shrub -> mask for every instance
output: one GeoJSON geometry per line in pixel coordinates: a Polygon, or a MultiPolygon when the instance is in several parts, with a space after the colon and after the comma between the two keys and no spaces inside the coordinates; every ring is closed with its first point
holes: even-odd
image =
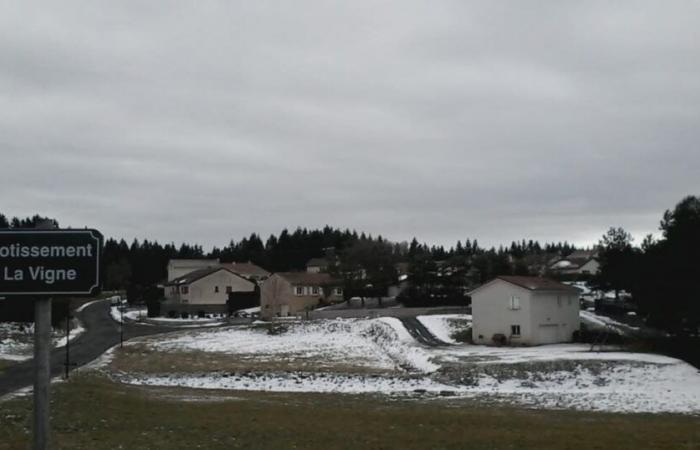
{"type": "Polygon", "coordinates": [[[473,343],[472,328],[468,326],[468,328],[463,329],[453,333],[450,335],[455,341],[460,342],[469,343],[473,343]]]}

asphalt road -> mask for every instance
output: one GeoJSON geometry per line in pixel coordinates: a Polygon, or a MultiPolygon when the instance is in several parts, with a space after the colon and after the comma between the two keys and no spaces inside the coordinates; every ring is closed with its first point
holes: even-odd
{"type": "MultiPolygon", "coordinates": [[[[70,343],[70,357],[71,369],[84,365],[94,360],[107,350],[120,342],[119,324],[113,321],[110,316],[110,302],[106,299],[89,305],[79,312],[75,313],[85,329],[83,333],[70,343]]],[[[7,367],[0,374],[0,397],[33,384],[33,360],[29,360],[7,367]]],[[[124,340],[140,336],[155,334],[178,330],[174,328],[158,326],[149,326],[126,323],[124,327],[124,340]]],[[[65,347],[53,349],[51,353],[51,372],[52,378],[63,374],[65,369],[65,347]]]]}
{"type": "Polygon", "coordinates": [[[422,344],[433,347],[449,346],[450,344],[441,340],[436,337],[415,317],[404,317],[400,319],[403,324],[409,333],[413,337],[422,344]]]}

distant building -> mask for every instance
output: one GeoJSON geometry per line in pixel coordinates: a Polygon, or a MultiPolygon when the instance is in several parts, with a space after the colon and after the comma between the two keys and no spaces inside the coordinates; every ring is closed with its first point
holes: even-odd
{"type": "Polygon", "coordinates": [[[551,262],[549,268],[551,272],[563,275],[593,275],[598,272],[600,265],[597,258],[597,252],[593,250],[579,250],[581,251],[576,251],[564,258],[557,258],[551,262]]]}
{"type": "Polygon", "coordinates": [[[330,265],[329,259],[324,258],[313,258],[306,263],[306,271],[309,273],[323,273],[327,272],[330,265]]]}
{"type": "Polygon", "coordinates": [[[172,259],[168,261],[167,270],[168,276],[167,281],[169,282],[188,273],[201,269],[215,267],[219,265],[219,259],[172,259]]]}
{"type": "Polygon", "coordinates": [[[343,301],[342,281],[332,278],[330,274],[309,272],[281,272],[272,275],[261,284],[261,317],[268,320],[274,317],[281,317],[301,315],[304,311],[315,308],[320,305],[334,303],[343,301]]]}
{"type": "Polygon", "coordinates": [[[226,263],[222,264],[222,266],[239,275],[251,280],[258,281],[262,281],[266,279],[270,276],[270,272],[250,262],[244,263],[236,262],[231,263],[226,263]]]}
{"type": "Polygon", "coordinates": [[[499,340],[511,345],[538,345],[572,341],[573,333],[580,328],[579,309],[579,289],[546,278],[515,276],[502,276],[494,279],[471,292],[473,321],[472,334],[474,342],[478,344],[497,344],[499,340]]]}
{"type": "Polygon", "coordinates": [[[215,266],[195,270],[168,281],[164,286],[165,299],[161,305],[161,313],[167,315],[172,313],[179,314],[183,313],[196,314],[201,312],[210,313],[224,313],[228,311],[227,302],[230,293],[239,292],[253,292],[256,286],[255,282],[247,279],[223,266],[215,266]]]}

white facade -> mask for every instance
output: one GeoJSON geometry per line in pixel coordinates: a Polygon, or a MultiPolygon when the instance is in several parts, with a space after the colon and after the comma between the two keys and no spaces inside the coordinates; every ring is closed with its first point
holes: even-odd
{"type": "Polygon", "coordinates": [[[564,287],[560,289],[530,289],[498,278],[472,292],[472,313],[473,319],[472,336],[475,344],[495,344],[494,335],[504,335],[510,345],[538,345],[572,341],[573,334],[580,326],[578,294],[576,290],[564,287]]]}
{"type": "Polygon", "coordinates": [[[191,305],[226,305],[229,292],[252,292],[255,288],[255,284],[223,268],[219,270],[190,282],[185,281],[175,285],[169,285],[165,287],[165,293],[166,301],[173,301],[177,303],[191,305]]]}
{"type": "Polygon", "coordinates": [[[177,278],[192,272],[196,270],[218,266],[220,261],[217,259],[170,259],[167,267],[168,277],[167,282],[169,282],[177,278]]]}

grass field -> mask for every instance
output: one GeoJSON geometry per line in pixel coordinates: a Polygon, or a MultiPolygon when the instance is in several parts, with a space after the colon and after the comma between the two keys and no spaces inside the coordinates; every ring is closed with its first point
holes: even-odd
{"type": "MultiPolygon", "coordinates": [[[[74,375],[70,382],[54,384],[52,405],[53,449],[234,449],[488,449],[700,449],[700,417],[673,415],[632,415],[518,409],[482,404],[473,400],[396,398],[383,396],[352,395],[264,393],[135,387],[118,384],[92,371],[74,375]]],[[[31,397],[11,399],[0,404],[0,449],[30,448],[31,397]]]]}

